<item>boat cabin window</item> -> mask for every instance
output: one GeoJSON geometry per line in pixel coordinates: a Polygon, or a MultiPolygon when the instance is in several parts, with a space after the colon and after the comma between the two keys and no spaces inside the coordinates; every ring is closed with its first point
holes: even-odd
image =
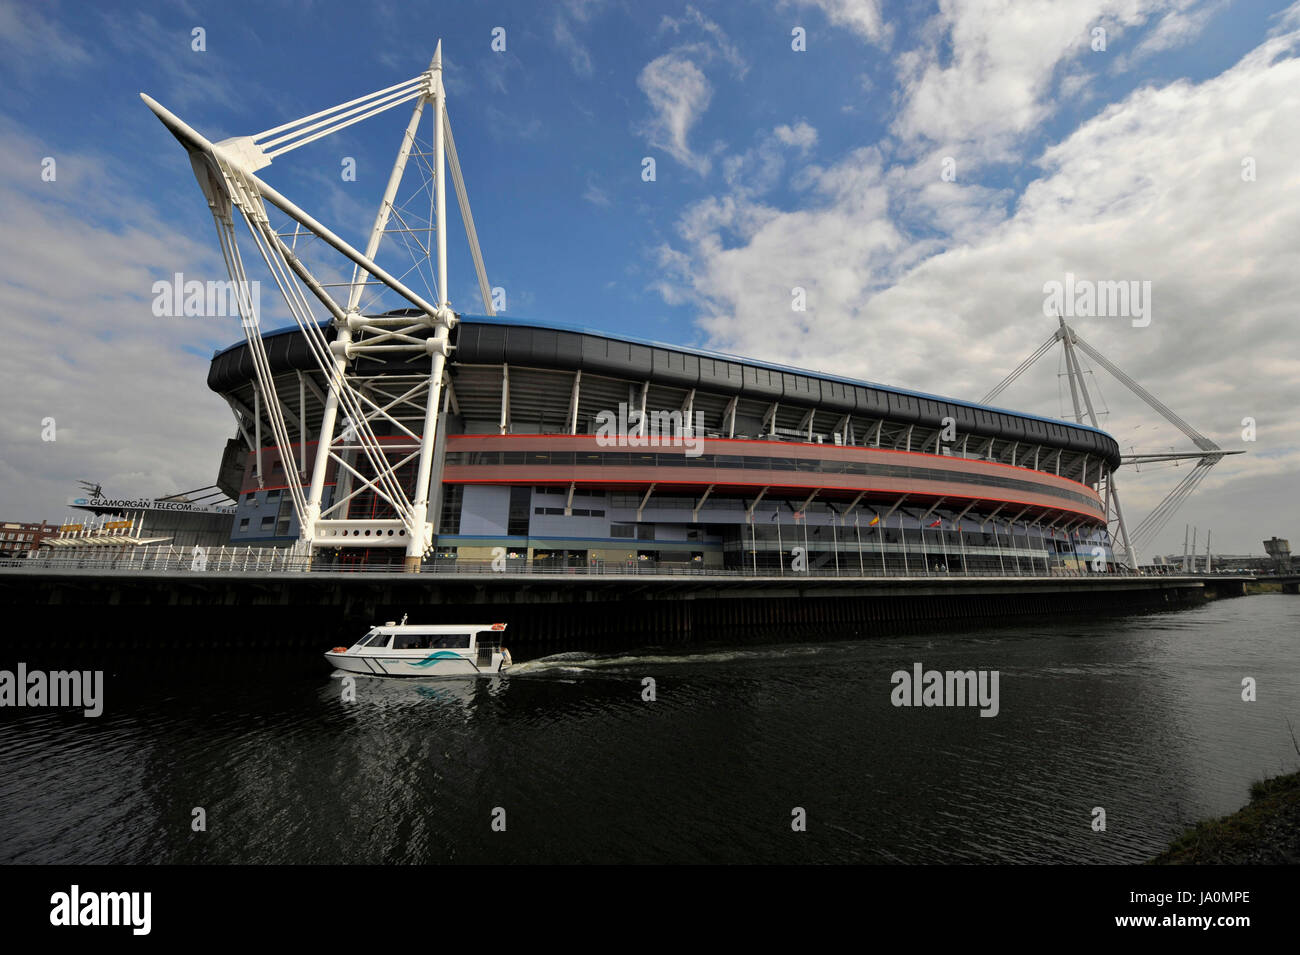
{"type": "Polygon", "coordinates": [[[369,635],[363,640],[361,645],[367,647],[376,647],[381,648],[386,646],[391,634],[376,631],[369,635]]]}
{"type": "Polygon", "coordinates": [[[433,649],[468,649],[470,645],[470,633],[460,634],[435,634],[429,635],[432,641],[428,646],[433,649]]]}
{"type": "Polygon", "coordinates": [[[393,650],[410,649],[418,650],[437,649],[468,649],[470,645],[470,634],[454,634],[420,633],[399,633],[395,635],[392,647],[393,650]]]}
{"type": "Polygon", "coordinates": [[[392,649],[430,649],[435,647],[433,641],[436,635],[427,633],[396,634],[392,649]]]}

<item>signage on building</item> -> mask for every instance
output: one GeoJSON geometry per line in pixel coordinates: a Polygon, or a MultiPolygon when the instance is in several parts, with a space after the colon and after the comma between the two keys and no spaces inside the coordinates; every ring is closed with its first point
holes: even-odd
{"type": "Polygon", "coordinates": [[[150,499],[121,499],[77,497],[68,500],[69,505],[98,512],[113,511],[174,511],[194,513],[227,514],[234,514],[236,509],[232,506],[204,505],[178,501],[150,499]]]}

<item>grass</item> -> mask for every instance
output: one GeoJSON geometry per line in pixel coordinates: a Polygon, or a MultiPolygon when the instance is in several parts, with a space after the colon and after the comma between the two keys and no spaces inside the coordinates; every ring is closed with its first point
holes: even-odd
{"type": "Polygon", "coordinates": [[[1267,593],[1282,593],[1282,584],[1274,581],[1255,581],[1247,583],[1247,595],[1267,593]]]}
{"type": "MultiPolygon", "coordinates": [[[[1250,788],[1250,799],[1246,806],[1229,816],[1200,822],[1176,839],[1165,852],[1151,860],[1149,864],[1172,865],[1230,864],[1300,864],[1300,771],[1253,782],[1250,788]]],[[[1293,746],[1300,756],[1300,744],[1288,720],[1293,746]]]]}

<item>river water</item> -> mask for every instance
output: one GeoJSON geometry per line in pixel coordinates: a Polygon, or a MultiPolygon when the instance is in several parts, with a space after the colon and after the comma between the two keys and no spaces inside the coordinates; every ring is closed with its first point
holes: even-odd
{"type": "Polygon", "coordinates": [[[1060,620],[864,640],[846,632],[810,641],[660,648],[556,654],[522,662],[500,680],[399,682],[359,678],[353,703],[318,654],[166,655],[165,659],[124,658],[105,673],[104,714],[94,719],[69,710],[0,709],[0,861],[8,863],[555,862],[1140,862],[1160,852],[1187,824],[1243,806],[1251,782],[1300,765],[1286,721],[1300,726],[1300,597],[1264,594],[1147,616],[1060,620]],[[982,718],[975,707],[895,707],[891,674],[923,669],[998,671],[998,715],[982,718]],[[1246,677],[1256,680],[1256,701],[1241,700],[1246,677]],[[1105,810],[1105,831],[1093,831],[1095,807],[1105,810]],[[797,809],[807,829],[794,831],[797,809]]]}

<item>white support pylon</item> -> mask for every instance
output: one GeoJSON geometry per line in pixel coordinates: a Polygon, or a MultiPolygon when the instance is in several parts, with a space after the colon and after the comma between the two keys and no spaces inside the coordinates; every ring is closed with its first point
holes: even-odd
{"type": "Polygon", "coordinates": [[[186,149],[215,219],[226,263],[236,289],[265,412],[283,460],[290,460],[289,434],[261,336],[233,226],[235,210],[239,212],[292,313],[328,387],[310,486],[289,489],[299,521],[303,549],[328,546],[403,547],[406,569],[416,571],[432,545],[433,526],[427,515],[441,392],[451,330],[457,319],[448,302],[445,173],[448,158],[485,307],[491,315],[490,291],[448,120],[440,40],[429,68],[417,77],[250,137],[237,137],[213,144],[144,93],[140,96],[186,149]],[[415,104],[364,253],[355,249],[255,175],[285,152],[411,101],[415,104]],[[432,106],[436,219],[437,303],[420,296],[375,262],[425,107],[432,106]],[[399,401],[419,408],[423,429],[418,435],[385,406],[351,383],[347,371],[359,357],[386,358],[395,353],[430,357],[428,384],[408,390],[399,401]],[[271,226],[265,203],[271,204],[355,265],[347,305],[340,307],[271,226]],[[416,313],[367,317],[361,314],[361,292],[374,280],[406,299],[416,313]],[[362,491],[370,491],[392,508],[394,519],[352,519],[330,516],[362,491]],[[359,487],[322,513],[325,479],[331,461],[359,487]],[[327,342],[312,311],[308,292],[332,315],[335,339],[327,342]],[[414,487],[405,486],[397,471],[413,459],[417,460],[414,487]],[[400,432],[394,443],[382,444],[372,423],[400,432]],[[363,474],[346,456],[360,451],[371,474],[363,474]],[[349,417],[339,443],[335,434],[340,409],[349,417]]]}
{"type": "MultiPolygon", "coordinates": [[[[1081,351],[1103,368],[1154,411],[1185,434],[1199,450],[1188,453],[1123,454],[1120,464],[1137,464],[1147,461],[1167,461],[1193,459],[1198,462],[1190,473],[1130,532],[1124,519],[1113,471],[1106,471],[1106,499],[1104,507],[1108,529],[1113,506],[1126,560],[1133,570],[1141,572],[1137,548],[1152,542],[1178,507],[1192,492],[1213,466],[1226,456],[1245,452],[1234,450],[1225,450],[1200,433],[1083,339],[1058,316],[1058,329],[980,401],[983,405],[992,401],[1059,341],[1063,345],[1075,423],[1083,423],[1084,408],[1080,403],[1081,397],[1093,428],[1100,428],[1077,353],[1081,351]]],[[[1185,546],[1184,570],[1187,563],[1185,546]]]]}
{"type": "Polygon", "coordinates": [[[428,537],[418,549],[417,542],[411,540],[406,551],[405,568],[409,571],[418,571],[423,555],[432,545],[432,524],[427,519],[430,477],[443,374],[449,349],[449,331],[454,318],[449,307],[447,292],[447,267],[445,197],[445,91],[442,81],[441,45],[439,41],[432,66],[435,143],[434,149],[435,169],[434,179],[437,239],[439,311],[448,319],[438,325],[434,337],[430,342],[431,365],[426,403],[426,416],[419,457],[413,507],[413,523],[428,530],[428,537]]]}
{"type": "MultiPolygon", "coordinates": [[[[1072,397],[1078,392],[1074,399],[1077,419],[1081,419],[1078,407],[1079,395],[1083,400],[1092,426],[1100,430],[1099,422],[1077,356],[1074,351],[1075,337],[1072,329],[1060,317],[1059,322],[1059,334],[1064,347],[1072,397]]],[[[1140,572],[1140,561],[1129,535],[1123,513],[1118,490],[1112,474],[1108,486],[1108,498],[1110,504],[1114,509],[1126,558],[1131,569],[1136,572],[1140,572]]],[[[1105,517],[1109,521],[1109,511],[1105,517]]]]}

